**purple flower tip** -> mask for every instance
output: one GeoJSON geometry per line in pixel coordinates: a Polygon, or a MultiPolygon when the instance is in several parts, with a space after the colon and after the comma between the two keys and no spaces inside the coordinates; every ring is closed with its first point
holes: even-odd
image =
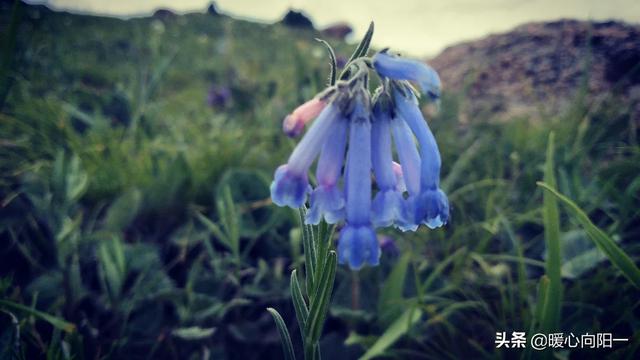
{"type": "Polygon", "coordinates": [[[303,206],[306,200],[306,195],[310,188],[306,172],[302,173],[297,173],[289,169],[287,165],[282,165],[277,168],[274,176],[274,180],[271,184],[270,189],[271,193],[271,197],[274,203],[279,206],[288,206],[292,208],[299,208],[303,206]]]}
{"type": "Polygon", "coordinates": [[[331,185],[329,186],[320,186],[312,191],[310,198],[310,202],[311,206],[307,214],[305,221],[308,224],[317,225],[323,216],[327,223],[334,224],[344,219],[345,214],[344,209],[345,202],[343,193],[336,185],[331,185]]]}
{"type": "Polygon", "coordinates": [[[424,224],[431,229],[438,228],[448,223],[450,210],[449,202],[445,193],[439,188],[435,188],[422,191],[415,203],[415,210],[416,222],[424,224]]]}
{"type": "Polygon", "coordinates": [[[395,240],[391,237],[386,235],[378,235],[378,242],[382,251],[392,256],[397,256],[401,253],[397,245],[395,240]]]}
{"type": "Polygon", "coordinates": [[[359,226],[355,226],[348,224],[342,230],[338,242],[338,259],[340,264],[348,264],[352,270],[358,270],[365,265],[375,266],[379,264],[380,252],[380,247],[375,233],[372,227],[367,225],[359,226]]]}
{"type": "Polygon", "coordinates": [[[385,227],[390,226],[397,222],[402,224],[404,221],[404,200],[401,193],[393,189],[388,190],[379,191],[374,198],[372,205],[372,212],[371,216],[373,225],[377,227],[385,227]]]}

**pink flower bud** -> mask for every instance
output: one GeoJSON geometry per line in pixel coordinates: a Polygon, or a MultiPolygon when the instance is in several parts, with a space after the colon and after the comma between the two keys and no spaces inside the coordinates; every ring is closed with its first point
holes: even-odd
{"type": "Polygon", "coordinates": [[[296,108],[291,114],[287,115],[283,121],[283,132],[290,137],[295,137],[301,134],[306,124],[319,115],[325,107],[327,103],[317,98],[313,98],[296,108]]]}

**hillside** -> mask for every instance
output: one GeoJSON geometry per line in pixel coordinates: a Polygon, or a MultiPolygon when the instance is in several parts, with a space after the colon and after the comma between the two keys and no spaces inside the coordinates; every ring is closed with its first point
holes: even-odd
{"type": "Polygon", "coordinates": [[[596,104],[615,96],[631,109],[632,115],[640,124],[640,26],[616,22],[587,22],[571,20],[563,20],[558,22],[525,24],[505,33],[492,35],[482,39],[451,46],[429,61],[438,71],[448,91],[463,93],[468,100],[460,118],[465,121],[475,117],[486,118],[490,116],[506,119],[515,116],[529,116],[537,118],[553,115],[565,110],[580,96],[584,95],[587,103],[596,104]]]}

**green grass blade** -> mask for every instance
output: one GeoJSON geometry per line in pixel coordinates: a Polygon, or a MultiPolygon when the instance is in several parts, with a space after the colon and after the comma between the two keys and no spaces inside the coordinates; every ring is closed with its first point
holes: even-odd
{"type": "Polygon", "coordinates": [[[373,345],[359,360],[367,360],[381,355],[394,343],[401,337],[408,332],[412,325],[418,321],[422,315],[422,310],[414,308],[410,308],[394,321],[378,339],[373,345]]]}
{"type": "Polygon", "coordinates": [[[462,247],[457,250],[442,261],[437,265],[424,282],[422,286],[424,290],[428,290],[436,279],[444,272],[445,268],[456,260],[460,257],[467,254],[467,247],[462,247]]]}
{"type": "Polygon", "coordinates": [[[304,330],[306,343],[313,344],[319,340],[329,304],[334,282],[337,262],[337,256],[335,252],[331,251],[324,265],[321,270],[322,276],[315,293],[311,301],[308,320],[304,330]]]}
{"type": "Polygon", "coordinates": [[[411,257],[409,253],[402,256],[397,262],[387,279],[385,281],[382,288],[380,297],[378,301],[378,313],[383,324],[388,324],[402,312],[403,301],[403,291],[407,272],[411,257]]]}
{"type": "MultiPolygon", "coordinates": [[[[545,309],[547,302],[547,297],[549,285],[549,278],[545,275],[543,275],[540,280],[538,287],[537,296],[537,300],[534,311],[533,318],[530,324],[528,333],[531,335],[535,334],[540,325],[544,318],[545,309]]],[[[528,360],[532,358],[532,347],[527,347],[520,358],[528,360]]]]}
{"type": "Polygon", "coordinates": [[[281,316],[275,309],[271,308],[266,308],[273,317],[277,327],[280,335],[283,348],[284,356],[285,360],[294,360],[296,359],[291,340],[288,330],[281,316]]]}
{"type": "Polygon", "coordinates": [[[6,300],[0,299],[0,306],[24,312],[30,315],[45,321],[49,323],[54,327],[69,333],[75,331],[75,325],[57,317],[48,314],[26,306],[21,304],[6,300]]]}
{"type": "Polygon", "coordinates": [[[536,184],[541,187],[548,193],[558,199],[568,209],[571,214],[581,225],[589,237],[595,244],[607,257],[611,262],[615,266],[637,287],[640,287],[640,269],[636,266],[631,258],[616,244],[614,240],[595,225],[591,221],[586,213],[572,201],[560,193],[547,183],[539,182],[536,184]]]}
{"type": "MultiPolygon", "coordinates": [[[[541,325],[541,330],[546,333],[550,333],[559,329],[559,323],[561,312],[562,293],[561,270],[561,251],[560,236],[559,213],[557,199],[546,191],[543,195],[543,213],[545,244],[547,253],[546,264],[546,273],[549,278],[549,283],[548,296],[549,300],[548,307],[545,308],[545,316],[541,325]]],[[[544,172],[544,177],[545,181],[555,187],[556,181],[554,173],[554,134],[552,131],[549,135],[544,172]]]]}

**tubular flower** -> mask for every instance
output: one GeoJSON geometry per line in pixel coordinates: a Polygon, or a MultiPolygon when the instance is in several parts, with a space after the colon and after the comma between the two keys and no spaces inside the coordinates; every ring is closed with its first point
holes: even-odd
{"type": "Polygon", "coordinates": [[[332,224],[336,223],[344,218],[344,205],[345,203],[344,194],[338,187],[338,181],[340,180],[345,152],[348,122],[347,119],[340,118],[335,123],[332,129],[332,134],[323,145],[317,166],[316,175],[318,187],[312,191],[310,198],[310,206],[305,222],[309,224],[318,224],[323,216],[327,223],[332,224]]]}
{"type": "Polygon", "coordinates": [[[347,200],[346,209],[346,225],[341,231],[338,243],[338,259],[341,264],[348,264],[351,269],[358,270],[365,264],[372,265],[377,265],[380,257],[380,248],[370,219],[371,199],[371,125],[368,93],[361,91],[354,96],[354,107],[350,116],[350,126],[348,160],[348,170],[345,181],[345,187],[347,200]]]}
{"type": "Polygon", "coordinates": [[[377,72],[382,76],[397,80],[407,80],[416,82],[419,86],[424,94],[428,95],[433,99],[439,99],[441,90],[441,81],[436,71],[425,63],[410,59],[406,59],[394,56],[385,51],[376,54],[373,58],[373,65],[377,72]]]}
{"type": "Polygon", "coordinates": [[[394,171],[391,144],[391,133],[390,129],[391,115],[386,102],[381,97],[375,104],[373,108],[372,128],[371,132],[372,152],[372,163],[376,181],[379,191],[375,196],[372,205],[372,221],[374,226],[379,227],[384,227],[392,225],[396,223],[404,223],[404,199],[402,195],[402,191],[398,191],[398,185],[397,176],[394,171]]]}
{"type": "Polygon", "coordinates": [[[304,129],[305,125],[320,114],[327,104],[326,101],[322,100],[317,97],[315,97],[295,109],[291,114],[287,115],[283,121],[282,127],[285,134],[290,137],[296,137],[300,135],[304,129]]]}
{"type": "Polygon", "coordinates": [[[423,223],[433,229],[446,224],[449,218],[449,202],[444,192],[439,188],[441,161],[440,153],[435,138],[420,111],[417,100],[411,92],[407,90],[404,95],[396,89],[393,94],[398,113],[405,121],[416,136],[420,146],[421,163],[420,168],[420,192],[413,204],[416,223],[423,223]]]}
{"type": "Polygon", "coordinates": [[[287,164],[279,166],[275,173],[274,179],[270,187],[272,200],[276,205],[297,208],[302,207],[306,200],[306,195],[309,190],[309,183],[307,173],[309,168],[324,144],[333,126],[341,115],[340,106],[333,102],[324,109],[293,151],[289,158],[287,164]]]}

